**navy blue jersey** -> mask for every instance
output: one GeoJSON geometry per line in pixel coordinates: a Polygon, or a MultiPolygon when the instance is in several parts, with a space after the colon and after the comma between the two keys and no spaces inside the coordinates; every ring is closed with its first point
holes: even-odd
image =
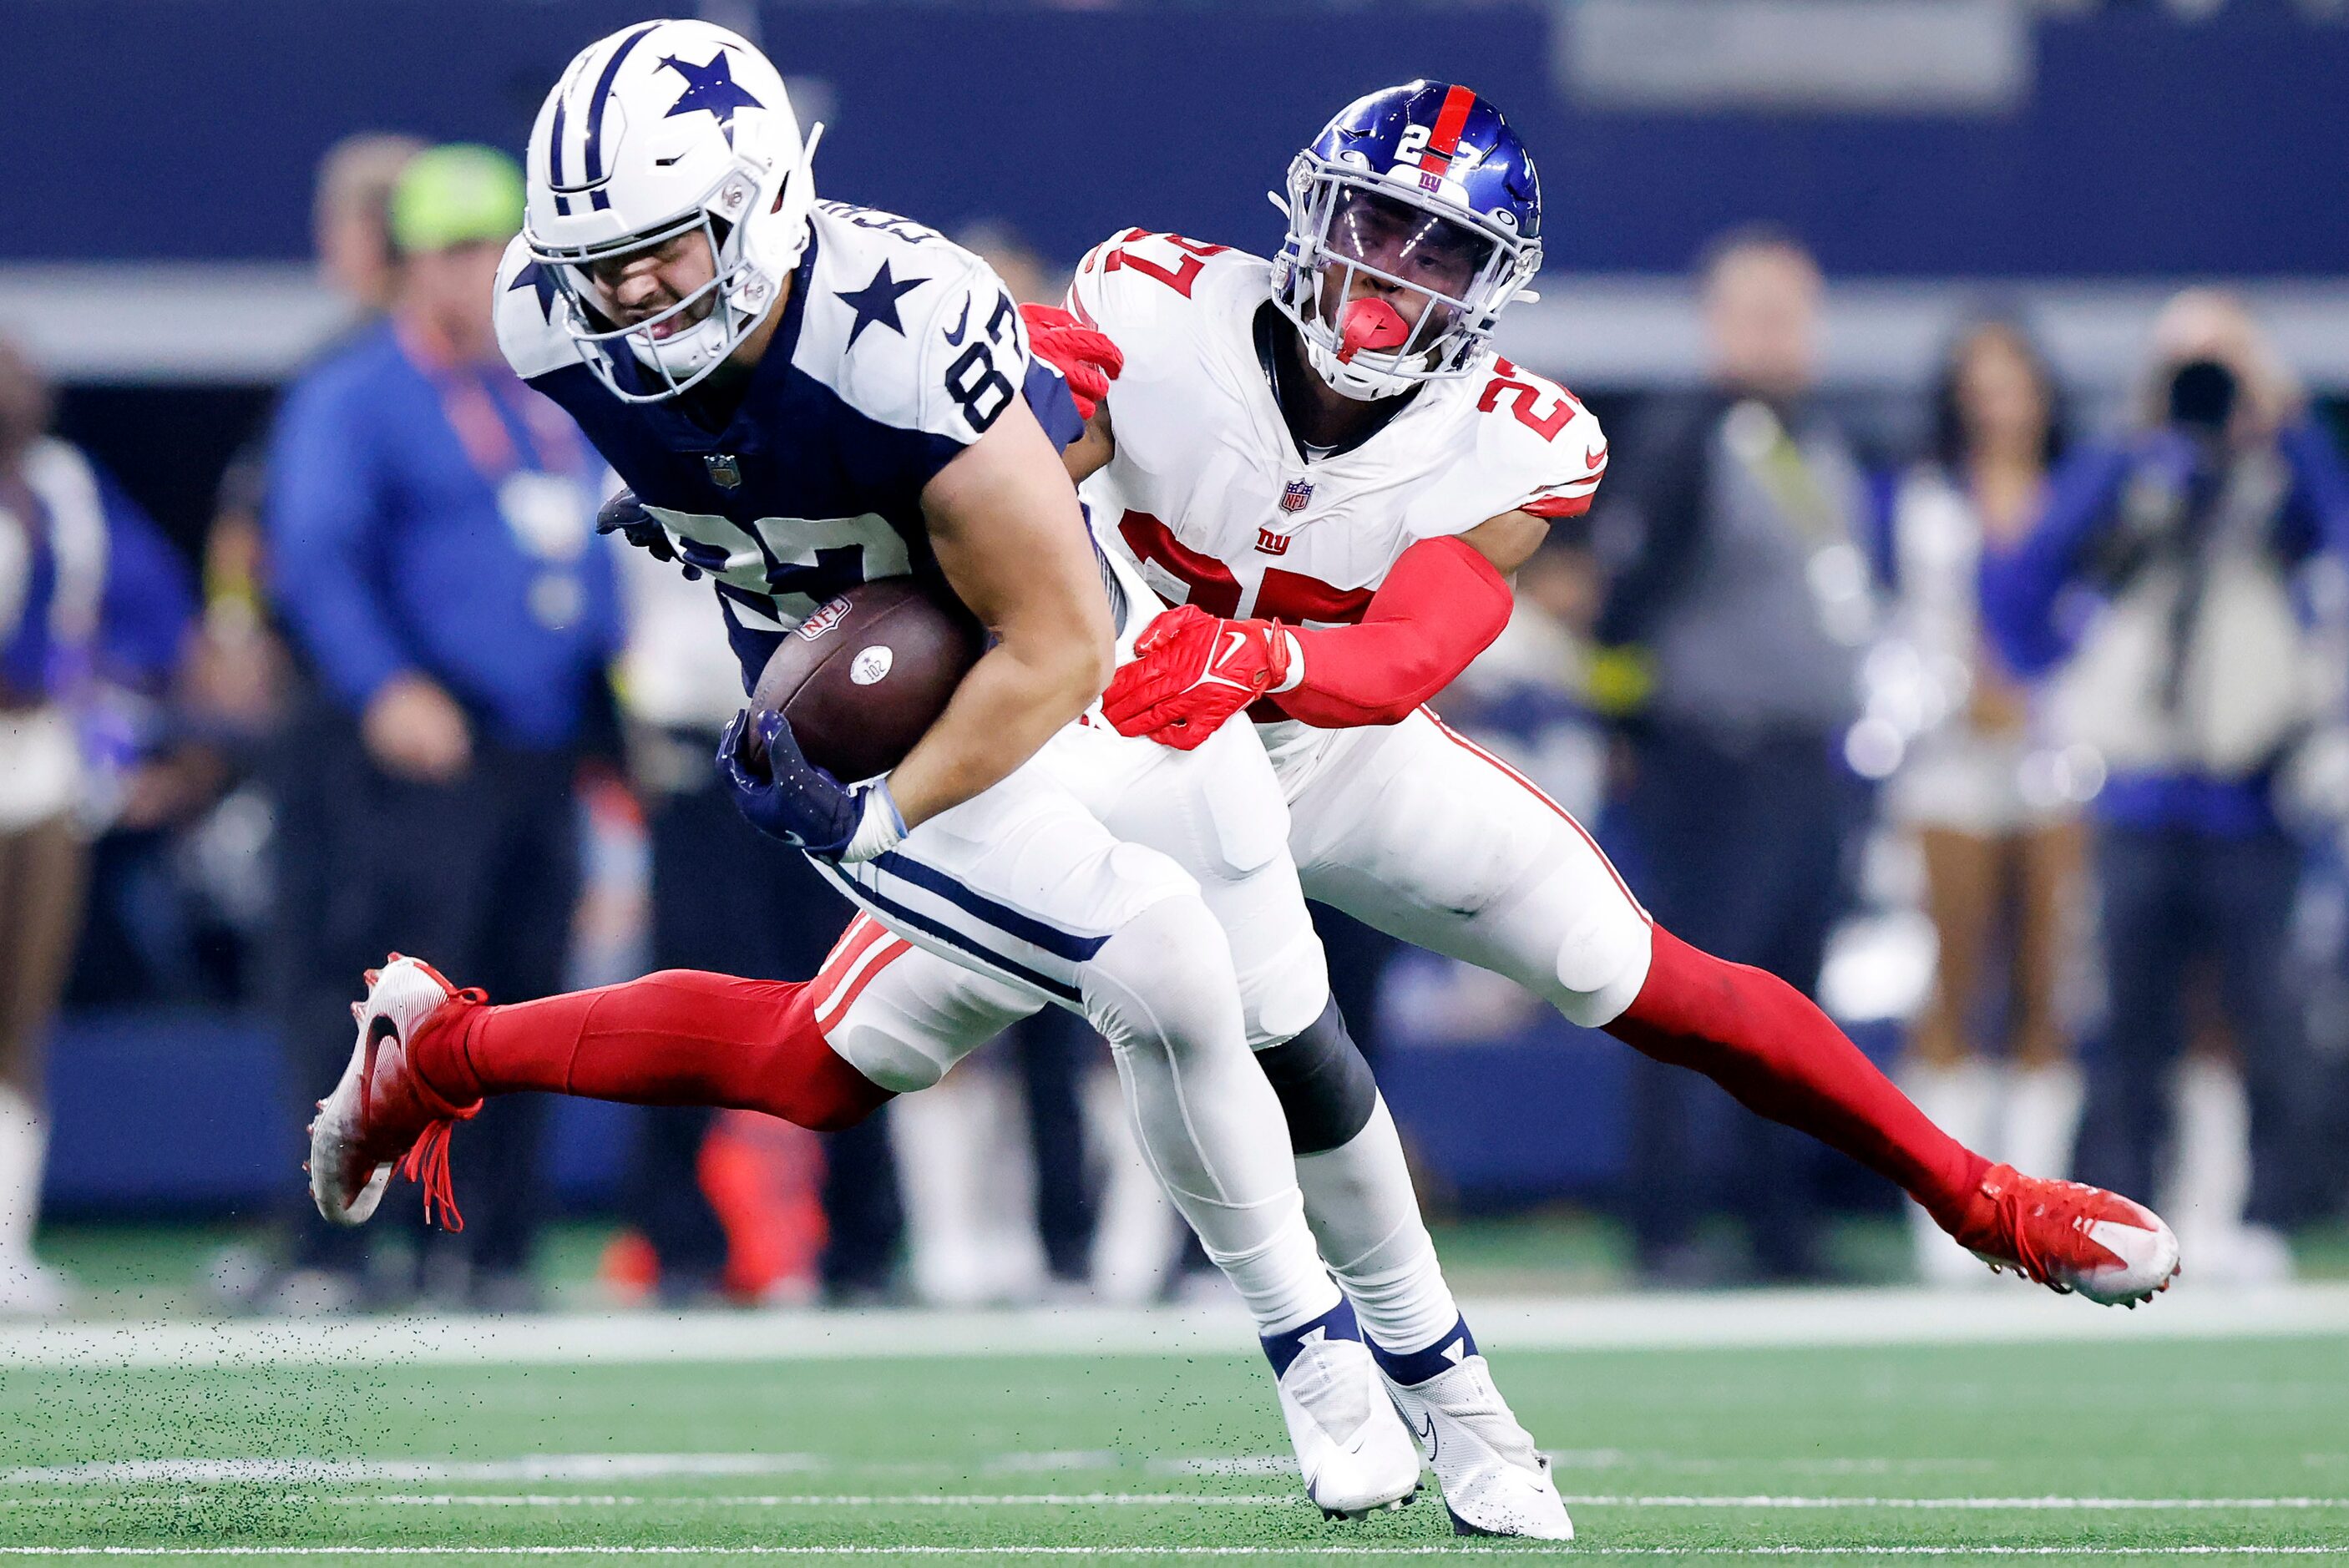
{"type": "Polygon", "coordinates": [[[671,403],[626,403],[607,391],[548,315],[552,289],[517,238],[499,275],[497,319],[501,344],[518,374],[569,411],[613,469],[672,534],[726,551],[732,564],[714,580],[748,690],[783,634],[843,590],[870,579],[936,573],[919,498],[928,480],[1024,395],[1051,439],[1065,447],[1082,428],[1060,374],[1031,356],[1025,326],[1008,292],[985,263],[931,230],[889,213],[822,201],[781,323],[725,431],[704,430],[671,403]]]}

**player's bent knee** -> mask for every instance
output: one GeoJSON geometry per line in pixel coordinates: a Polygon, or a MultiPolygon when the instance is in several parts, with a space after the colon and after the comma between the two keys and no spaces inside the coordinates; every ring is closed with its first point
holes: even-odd
{"type": "Polygon", "coordinates": [[[1596,1028],[1612,1021],[1635,1001],[1647,975],[1652,952],[1652,928],[1627,900],[1623,907],[1586,907],[1576,912],[1557,946],[1554,963],[1557,989],[1551,998],[1563,1015],[1578,1026],[1596,1028]]]}
{"type": "Polygon", "coordinates": [[[1173,1047],[1240,1037],[1237,983],[1227,937],[1195,892],[1160,898],[1122,925],[1082,968],[1080,975],[1083,1009],[1089,1020],[1116,1047],[1153,1039],[1173,1047]]]}
{"type": "Polygon", "coordinates": [[[1256,1059],[1273,1086],[1287,1119],[1295,1153],[1302,1157],[1338,1149],[1351,1141],[1370,1121],[1379,1099],[1372,1070],[1347,1030],[1341,1014],[1332,999],[1313,1024],[1285,1043],[1257,1050],[1256,1059]]]}

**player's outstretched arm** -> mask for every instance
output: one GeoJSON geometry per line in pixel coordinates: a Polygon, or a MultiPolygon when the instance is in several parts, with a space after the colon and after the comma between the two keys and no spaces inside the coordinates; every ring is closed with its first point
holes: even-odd
{"type": "Polygon", "coordinates": [[[1454,538],[1423,541],[1402,554],[1357,625],[1295,633],[1302,667],[1291,673],[1295,687],[1280,700],[1293,717],[1330,728],[1397,723],[1455,680],[1498,635],[1509,619],[1514,597],[1507,578],[1529,559],[1547,534],[1548,522],[1519,510],[1495,517],[1454,538]]]}
{"type": "Polygon", "coordinates": [[[1422,541],[1401,554],[1357,625],[1300,630],[1274,622],[1218,620],[1188,606],[1163,617],[1135,645],[1139,659],[1118,672],[1103,701],[1103,714],[1121,733],[1147,737],[1181,749],[1195,747],[1235,713],[1269,693],[1290,717],[1328,728],[1398,723],[1454,680],[1500,633],[1511,614],[1512,593],[1506,576],[1531,556],[1547,531],[1547,521],[1520,511],[1496,516],[1460,535],[1422,541]]]}
{"type": "Polygon", "coordinates": [[[935,554],[951,587],[997,639],[960,685],[945,712],[889,778],[891,793],[908,827],[970,799],[1006,777],[1089,706],[1110,678],[1114,630],[1078,500],[1058,454],[1023,400],[1016,399],[988,432],[935,474],[921,496],[935,554]]]}

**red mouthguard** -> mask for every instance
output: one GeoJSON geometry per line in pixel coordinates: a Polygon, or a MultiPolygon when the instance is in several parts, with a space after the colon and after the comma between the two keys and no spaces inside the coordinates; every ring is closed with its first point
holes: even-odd
{"type": "Polygon", "coordinates": [[[1341,345],[1337,358],[1340,364],[1350,363],[1363,349],[1381,351],[1399,347],[1409,338],[1410,326],[1393,307],[1382,300],[1366,297],[1350,301],[1340,313],[1341,345]]]}

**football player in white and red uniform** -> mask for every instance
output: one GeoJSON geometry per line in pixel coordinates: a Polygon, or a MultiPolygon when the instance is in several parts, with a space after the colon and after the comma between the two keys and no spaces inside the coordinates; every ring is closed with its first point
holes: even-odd
{"type": "Polygon", "coordinates": [[[1290,169],[1288,243],[1272,263],[1174,236],[1129,231],[1087,256],[1070,292],[1071,320],[1031,312],[1041,352],[1081,360],[1105,337],[1123,366],[1071,462],[1099,463],[1082,494],[1177,612],[1153,624],[1102,699],[1117,729],[1188,748],[1246,707],[1282,779],[1292,819],[1290,846],[1309,894],[1417,944],[1496,971],[1547,996],[1569,1018],[1713,1076],[1752,1108],[1815,1134],[1898,1181],[1992,1264],[2105,1303],[2147,1299],[2176,1274],[2176,1239],[2150,1211],[2115,1194],[1992,1166],[1931,1126],[1807,1000],[1775,977],[1696,952],[1655,925],[1580,826],[1518,773],[1445,727],[1423,705],[1499,634],[1512,604],[1506,574],[1530,558],[1553,520],[1586,511],[1607,467],[1606,438],[1572,394],[1485,347],[1495,316],[1538,268],[1539,194],[1528,155],[1497,114],[1465,88],[1420,82],[1367,97],[1342,111],[1290,169]]]}
{"type": "MultiPolygon", "coordinates": [[[[1816,1136],[1897,1181],[1985,1261],[2102,1303],[2147,1299],[2176,1274],[2177,1243],[2161,1220],[2125,1197],[1996,1167],[1936,1129],[1807,998],[1771,975],[1701,954],[1655,925],[1579,823],[1508,766],[1447,728],[1423,706],[1498,634],[1512,607],[1508,575],[1539,547],[1551,521],[1588,509],[1609,456],[1598,422],[1563,387],[1516,366],[1486,346],[1496,316],[1539,268],[1539,196],[1530,157],[1496,112],[1464,87],[1418,82],[1370,96],[1344,109],[1290,168],[1288,243],[1272,262],[1177,236],[1130,229],[1087,255],[1062,311],[1030,309],[1031,341],[1100,404],[1069,456],[1099,533],[1176,609],[1151,624],[1103,696],[1102,717],[1121,732],[1193,748],[1245,712],[1275,765],[1289,808],[1288,845],[1307,893],[1399,937],[1516,979],[1578,1023],[1713,1078],[1750,1108],[1816,1136]]],[[[1459,1517],[1473,1479],[1445,1476],[1445,1449],[1495,1474],[1527,1461],[1516,1427],[1449,1418],[1423,1380],[1437,1357],[1474,1355],[1463,1325],[1418,1342],[1381,1332],[1411,1318],[1395,1305],[1442,1285],[1408,1193],[1365,1180],[1351,1213],[1319,1204],[1313,1227],[1459,1517]]],[[[844,1056],[925,1050],[969,1022],[984,978],[954,975],[923,954],[886,954],[853,931],[818,985],[833,991],[818,1012],[844,1056]]],[[[1323,1159],[1299,1140],[1301,1181],[1323,1159]]]]}

